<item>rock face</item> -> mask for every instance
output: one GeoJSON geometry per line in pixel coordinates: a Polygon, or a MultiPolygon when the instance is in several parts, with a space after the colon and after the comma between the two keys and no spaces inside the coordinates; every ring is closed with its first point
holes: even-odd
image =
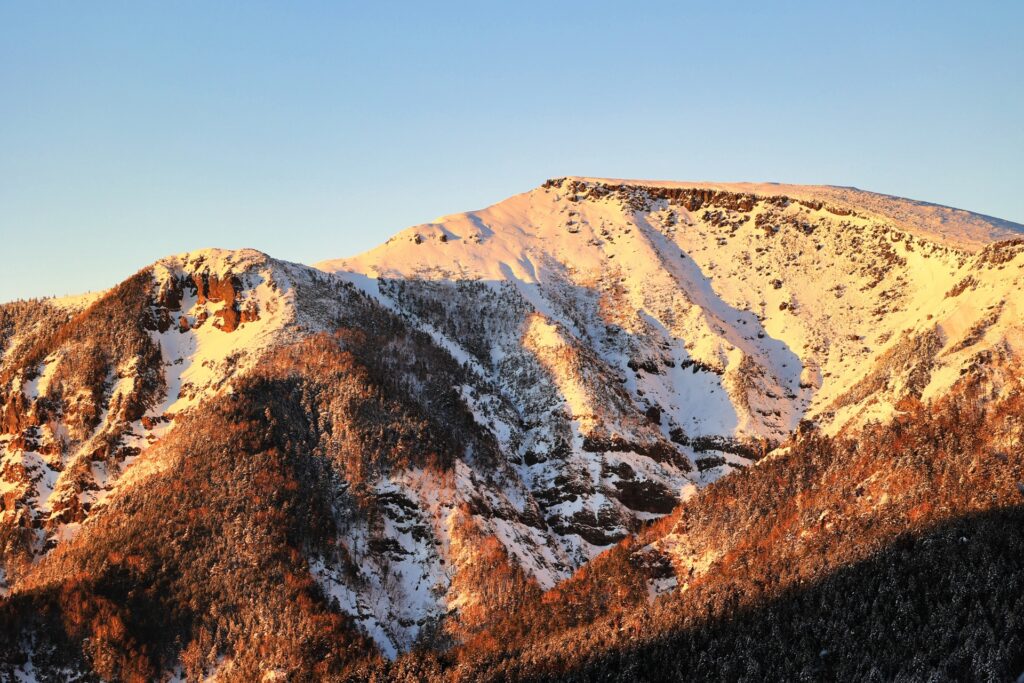
{"type": "Polygon", "coordinates": [[[259,305],[254,298],[243,299],[245,289],[242,280],[236,275],[229,273],[220,276],[204,270],[172,279],[160,291],[157,303],[158,329],[163,333],[174,323],[181,332],[188,332],[194,323],[201,325],[210,315],[209,308],[218,303],[224,304],[212,312],[216,319],[215,326],[227,333],[235,331],[241,323],[259,321],[259,305]],[[175,322],[174,314],[181,311],[181,302],[185,296],[193,297],[197,310],[191,321],[188,316],[178,315],[175,322]]]}
{"type": "MultiPolygon", "coordinates": [[[[972,373],[993,385],[1023,352],[1024,242],[991,242],[1013,227],[949,209],[936,216],[922,205],[838,188],[734,187],[558,178],[490,208],[411,228],[368,254],[309,267],[278,261],[258,252],[209,250],[165,258],[91,302],[48,301],[0,306],[1,587],[15,592],[55,557],[82,553],[152,500],[195,474],[194,452],[250,479],[245,495],[263,502],[274,490],[297,499],[257,520],[288,518],[294,561],[321,597],[390,657],[417,644],[464,636],[490,603],[477,578],[483,567],[501,567],[546,590],[602,552],[736,468],[751,467],[803,425],[835,433],[891,416],[907,398],[928,401],[972,373]],[[263,469],[280,460],[296,470],[295,480],[263,469]]],[[[199,483],[231,499],[236,486],[209,473],[199,483]]]]}

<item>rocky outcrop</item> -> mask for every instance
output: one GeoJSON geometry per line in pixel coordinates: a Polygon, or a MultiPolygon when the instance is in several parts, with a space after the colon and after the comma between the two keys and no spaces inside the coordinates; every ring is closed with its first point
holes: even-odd
{"type": "Polygon", "coordinates": [[[0,434],[17,434],[32,423],[28,415],[29,404],[21,390],[15,390],[9,394],[6,401],[0,407],[0,434]]]}
{"type": "Polygon", "coordinates": [[[241,314],[238,307],[238,295],[241,289],[241,280],[236,276],[230,275],[223,278],[205,273],[200,273],[192,275],[192,283],[196,291],[197,303],[201,305],[211,302],[224,304],[213,314],[219,319],[213,324],[224,331],[229,333],[236,330],[241,321],[241,314]]]}
{"type": "Polygon", "coordinates": [[[163,333],[173,326],[183,333],[194,327],[199,327],[212,315],[215,319],[214,326],[227,333],[233,332],[242,324],[259,320],[259,307],[255,301],[246,299],[243,278],[235,274],[219,275],[201,269],[195,272],[176,275],[163,283],[154,301],[155,329],[163,333]],[[186,294],[194,298],[199,309],[192,318],[182,313],[182,303],[186,294]]]}

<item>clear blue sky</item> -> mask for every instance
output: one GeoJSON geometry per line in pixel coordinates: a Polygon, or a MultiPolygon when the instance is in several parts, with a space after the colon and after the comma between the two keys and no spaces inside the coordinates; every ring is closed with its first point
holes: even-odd
{"type": "Polygon", "coordinates": [[[105,288],[163,255],[207,246],[254,247],[281,258],[306,262],[358,253],[409,225],[489,204],[565,174],[693,180],[743,180],[843,184],[942,203],[1024,223],[1024,2],[544,2],[400,3],[376,2],[0,2],[0,300],[105,288]]]}

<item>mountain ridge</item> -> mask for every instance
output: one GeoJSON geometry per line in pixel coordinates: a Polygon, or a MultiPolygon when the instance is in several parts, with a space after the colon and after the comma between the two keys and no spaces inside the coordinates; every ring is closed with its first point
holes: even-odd
{"type": "MultiPolygon", "coordinates": [[[[749,193],[761,196],[783,195],[798,199],[832,201],[863,210],[871,206],[882,215],[894,220],[899,220],[901,212],[892,210],[899,205],[937,210],[940,223],[961,221],[980,232],[977,237],[968,238],[967,243],[971,246],[1014,238],[1024,233],[1024,225],[1000,218],[951,206],[863,189],[854,186],[812,185],[771,182],[756,182],[670,181],[600,178],[583,176],[568,176],[568,179],[614,185],[674,188],[697,188],[749,193]],[[865,205],[865,199],[873,200],[865,205]]],[[[927,225],[929,214],[915,216],[923,224],[916,226],[923,238],[929,236],[927,225]]],[[[956,236],[950,235],[951,242],[956,243],[956,236]]],[[[911,212],[908,217],[915,217],[911,212]]]]}

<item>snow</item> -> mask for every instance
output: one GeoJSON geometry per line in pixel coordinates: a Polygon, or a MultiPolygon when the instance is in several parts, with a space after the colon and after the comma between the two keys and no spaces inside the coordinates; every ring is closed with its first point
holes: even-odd
{"type": "Polygon", "coordinates": [[[107,291],[98,291],[47,299],[47,303],[51,305],[65,310],[72,313],[82,310],[101,298],[107,291]]]}
{"type": "Polygon", "coordinates": [[[58,360],[49,356],[36,370],[36,376],[32,379],[25,382],[22,388],[22,390],[28,400],[33,401],[42,396],[46,396],[55,371],[58,365],[58,360]]]}
{"type": "Polygon", "coordinates": [[[447,545],[447,520],[452,514],[449,485],[423,470],[409,470],[393,478],[381,480],[375,487],[377,496],[395,496],[410,503],[410,507],[387,504],[383,506],[380,526],[372,529],[363,521],[347,520],[345,534],[337,540],[358,570],[354,579],[341,563],[320,557],[309,558],[311,573],[327,595],[337,599],[340,609],[356,621],[390,659],[412,646],[423,625],[443,614],[447,608],[444,597],[451,579],[443,558],[447,545]],[[387,541],[387,552],[372,551],[371,540],[387,541]]]}
{"type": "Polygon", "coordinates": [[[478,523],[497,537],[528,574],[535,579],[542,590],[548,590],[560,581],[568,577],[568,572],[556,570],[557,566],[564,566],[564,559],[559,557],[546,536],[542,531],[517,522],[499,518],[489,519],[477,518],[478,523]]]}
{"type": "Polygon", "coordinates": [[[19,683],[36,683],[38,680],[33,661],[31,657],[29,657],[25,664],[19,666],[14,669],[15,680],[19,683]]]}

